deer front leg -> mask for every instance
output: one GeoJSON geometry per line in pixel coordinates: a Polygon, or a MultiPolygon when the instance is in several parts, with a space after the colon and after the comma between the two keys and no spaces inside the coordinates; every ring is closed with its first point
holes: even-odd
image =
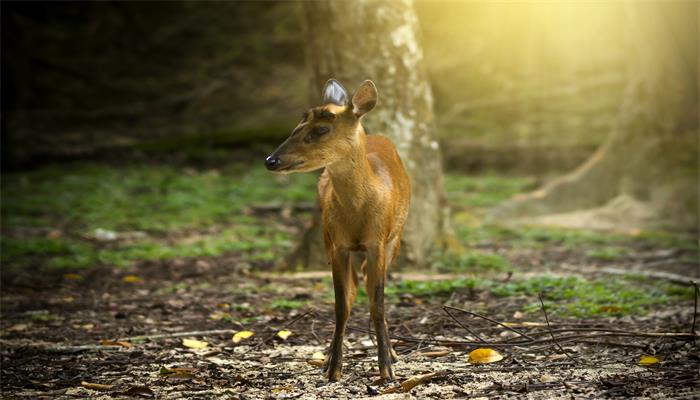
{"type": "Polygon", "coordinates": [[[343,340],[346,326],[356,294],[357,286],[357,277],[349,261],[349,251],[345,250],[333,250],[331,257],[332,271],[335,296],[335,311],[336,323],[333,338],[330,347],[327,360],[327,377],[329,381],[334,382],[340,379],[342,372],[342,362],[343,340]]]}
{"type": "Polygon", "coordinates": [[[370,316],[373,322],[377,338],[379,371],[381,378],[391,380],[395,379],[394,378],[391,366],[394,353],[389,339],[384,307],[384,285],[386,277],[386,270],[385,249],[383,245],[369,248],[367,254],[367,278],[366,287],[370,305],[370,316]]]}

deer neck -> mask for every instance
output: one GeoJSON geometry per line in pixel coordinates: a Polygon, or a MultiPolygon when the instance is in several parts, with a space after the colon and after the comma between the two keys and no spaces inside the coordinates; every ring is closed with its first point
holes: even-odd
{"type": "Polygon", "coordinates": [[[366,135],[364,130],[361,125],[358,125],[352,148],[348,156],[327,166],[326,169],[333,188],[333,200],[343,206],[360,207],[365,204],[371,193],[371,185],[374,175],[368,160],[366,150],[366,135]]]}

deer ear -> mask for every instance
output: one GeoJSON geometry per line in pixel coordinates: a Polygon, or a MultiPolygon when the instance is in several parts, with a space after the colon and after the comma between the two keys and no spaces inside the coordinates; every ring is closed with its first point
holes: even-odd
{"type": "Polygon", "coordinates": [[[370,111],[375,107],[377,101],[378,95],[377,89],[374,83],[370,80],[367,80],[361,84],[354,94],[352,98],[353,112],[358,118],[370,111]]]}
{"type": "Polygon", "coordinates": [[[335,104],[340,106],[344,106],[347,104],[348,94],[346,90],[337,80],[333,79],[329,79],[326,83],[323,92],[323,104],[335,104]]]}

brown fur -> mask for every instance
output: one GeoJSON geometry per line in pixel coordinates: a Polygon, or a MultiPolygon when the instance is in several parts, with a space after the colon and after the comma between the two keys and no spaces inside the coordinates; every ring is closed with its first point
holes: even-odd
{"type": "Polygon", "coordinates": [[[366,136],[359,118],[373,108],[377,101],[376,88],[368,80],[356,92],[351,105],[347,106],[327,105],[313,109],[308,118],[300,123],[293,134],[272,155],[281,159],[281,172],[301,172],[326,167],[318,182],[318,192],[322,213],[323,233],[326,251],[332,267],[335,297],[336,328],[327,359],[327,376],[332,382],[340,379],[342,367],[342,345],[345,328],[356,295],[358,282],[357,272],[363,270],[366,277],[366,287],[370,302],[370,313],[377,335],[379,370],[382,378],[393,379],[391,365],[396,356],[391,347],[384,310],[384,285],[387,269],[396,258],[410,202],[410,184],[402,162],[392,142],[383,136],[366,136]],[[314,135],[320,125],[329,128],[330,132],[319,136],[314,135]],[[335,115],[328,119],[328,112],[335,115]]]}

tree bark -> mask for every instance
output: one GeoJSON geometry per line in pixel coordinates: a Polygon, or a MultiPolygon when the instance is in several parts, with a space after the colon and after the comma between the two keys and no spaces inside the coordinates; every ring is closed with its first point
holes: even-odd
{"type": "MultiPolygon", "coordinates": [[[[365,79],[372,79],[380,90],[377,107],[362,121],[369,133],[385,135],[393,141],[407,169],[412,185],[411,207],[402,243],[400,264],[423,265],[435,244],[443,241],[445,232],[449,231],[449,214],[443,184],[441,160],[438,144],[433,135],[433,99],[423,66],[423,53],[418,41],[418,26],[412,2],[404,0],[374,0],[370,1],[338,1],[302,2],[302,11],[307,62],[311,71],[311,88],[312,104],[319,104],[322,87],[329,78],[339,79],[351,92],[365,79]]],[[[321,244],[317,219],[313,227],[307,232],[299,250],[297,261],[312,267],[326,262],[321,244]]]]}
{"type": "Polygon", "coordinates": [[[605,143],[583,165],[534,192],[511,201],[496,209],[490,216],[493,221],[519,219],[529,222],[540,222],[567,225],[618,228],[629,230],[654,229],[697,230],[699,222],[698,203],[698,2],[632,2],[627,5],[627,45],[628,79],[617,128],[605,143]],[[589,209],[574,219],[572,211],[589,209]],[[599,223],[601,218],[607,218],[610,223],[599,223]]]}

